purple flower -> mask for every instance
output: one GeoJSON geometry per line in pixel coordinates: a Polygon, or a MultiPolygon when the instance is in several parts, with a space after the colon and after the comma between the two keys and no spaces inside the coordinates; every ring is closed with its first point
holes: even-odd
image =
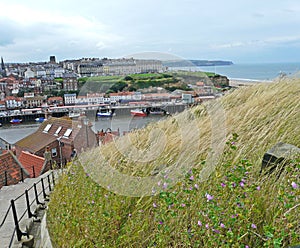
{"type": "Polygon", "coordinates": [[[197,223],[198,225],[199,226],[201,227],[202,225],[202,223],[199,219],[197,223]]]}
{"type": "Polygon", "coordinates": [[[199,188],[198,184],[196,184],[193,186],[197,189],[199,189],[199,188]]]}
{"type": "Polygon", "coordinates": [[[187,205],[183,203],[182,202],[181,207],[185,207],[187,205]]]}
{"type": "Polygon", "coordinates": [[[222,182],[221,185],[223,188],[226,187],[226,184],[222,182]]]}
{"type": "Polygon", "coordinates": [[[189,189],[191,192],[193,189],[192,185],[189,189]]]}
{"type": "Polygon", "coordinates": [[[208,202],[212,200],[213,200],[213,196],[207,193],[205,194],[207,195],[205,195],[207,199],[208,202]]]}
{"type": "Polygon", "coordinates": [[[156,203],[153,203],[153,207],[156,208],[157,207],[156,203]]]}
{"type": "Polygon", "coordinates": [[[206,229],[209,229],[209,224],[207,224],[205,225],[206,229]]]}
{"type": "Polygon", "coordinates": [[[214,232],[218,234],[220,234],[220,231],[216,229],[213,229],[213,233],[214,232]]]}
{"type": "Polygon", "coordinates": [[[258,186],[255,188],[259,191],[261,189],[260,186],[258,186]]]}
{"type": "Polygon", "coordinates": [[[225,228],[225,226],[222,222],[220,225],[221,228],[225,228]]]}
{"type": "Polygon", "coordinates": [[[247,244],[245,247],[246,248],[250,248],[247,244]]]}
{"type": "Polygon", "coordinates": [[[256,225],[252,223],[251,226],[251,228],[256,229],[258,227],[256,225]]]}
{"type": "Polygon", "coordinates": [[[192,175],[189,179],[189,180],[194,181],[194,176],[192,175]]]}
{"type": "Polygon", "coordinates": [[[232,184],[232,187],[236,187],[236,183],[234,181],[232,184]]]}
{"type": "Polygon", "coordinates": [[[244,187],[245,186],[244,182],[241,181],[240,184],[241,187],[244,187]]]}
{"type": "Polygon", "coordinates": [[[159,224],[162,225],[163,225],[163,221],[160,221],[159,224]]]}
{"type": "Polygon", "coordinates": [[[163,184],[163,189],[165,189],[169,186],[168,185],[165,181],[163,184]]]}
{"type": "Polygon", "coordinates": [[[133,214],[128,214],[128,217],[131,217],[132,215],[133,214]]]}
{"type": "Polygon", "coordinates": [[[298,183],[292,182],[292,184],[291,184],[293,189],[297,189],[299,186],[296,184],[298,183]]]}
{"type": "Polygon", "coordinates": [[[91,204],[95,204],[94,200],[92,200],[91,204]]]}

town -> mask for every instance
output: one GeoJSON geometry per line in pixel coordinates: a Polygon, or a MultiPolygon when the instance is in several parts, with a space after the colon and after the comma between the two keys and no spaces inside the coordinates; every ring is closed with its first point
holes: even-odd
{"type": "MultiPolygon", "coordinates": [[[[180,102],[186,104],[190,104],[212,99],[219,95],[213,90],[215,86],[223,89],[228,86],[228,79],[219,75],[214,75],[210,78],[214,80],[213,85],[208,85],[205,78],[186,80],[180,74],[180,79],[172,74],[167,74],[168,68],[163,66],[162,61],[156,60],[145,60],[129,58],[130,59],[86,58],[74,60],[67,60],[57,63],[55,56],[50,56],[49,62],[29,63],[13,63],[5,64],[1,56],[0,81],[0,118],[18,115],[24,115],[28,113],[38,112],[46,110],[70,112],[70,109],[58,109],[55,107],[70,106],[78,106],[87,105],[97,107],[105,105],[122,106],[135,105],[151,105],[159,103],[163,105],[174,104],[180,102]]],[[[4,123],[8,118],[4,119],[4,123]]]]}

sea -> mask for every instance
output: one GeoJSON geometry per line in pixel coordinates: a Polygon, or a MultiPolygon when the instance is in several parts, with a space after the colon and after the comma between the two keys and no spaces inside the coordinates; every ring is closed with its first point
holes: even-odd
{"type": "MultiPolygon", "coordinates": [[[[298,63],[271,63],[249,64],[236,64],[224,66],[185,67],[175,68],[169,68],[175,70],[200,71],[213,72],[227,77],[232,80],[243,80],[256,82],[259,81],[271,81],[283,74],[290,77],[296,77],[300,76],[300,62],[298,63]]],[[[114,131],[119,129],[121,134],[124,132],[144,127],[150,122],[162,120],[156,117],[138,118],[133,118],[130,116],[117,116],[110,119],[104,119],[96,122],[92,122],[94,131],[104,130],[110,128],[114,131]]],[[[40,124],[32,123],[24,123],[16,126],[7,125],[0,128],[0,138],[1,138],[12,144],[37,130],[40,124]]]]}
{"type": "Polygon", "coordinates": [[[174,67],[169,70],[177,70],[200,71],[213,72],[221,75],[226,76],[230,79],[235,80],[258,81],[271,81],[281,76],[281,75],[285,75],[291,77],[300,77],[300,62],[296,63],[272,63],[240,64],[235,64],[223,66],[205,66],[199,67],[195,66],[187,67],[174,67]]]}

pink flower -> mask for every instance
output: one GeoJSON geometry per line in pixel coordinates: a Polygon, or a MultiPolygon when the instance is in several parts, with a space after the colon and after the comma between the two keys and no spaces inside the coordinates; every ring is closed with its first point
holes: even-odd
{"type": "Polygon", "coordinates": [[[252,223],[251,226],[251,228],[256,229],[258,227],[256,225],[252,223]]]}
{"type": "Polygon", "coordinates": [[[212,200],[213,200],[214,197],[211,195],[207,193],[205,194],[207,195],[205,195],[207,199],[208,202],[212,200]]]}
{"type": "Polygon", "coordinates": [[[153,207],[156,208],[157,207],[156,203],[153,203],[153,207]]]}
{"type": "Polygon", "coordinates": [[[225,226],[222,222],[220,225],[221,228],[225,228],[225,226]]]}
{"type": "Polygon", "coordinates": [[[240,182],[240,186],[243,187],[245,186],[244,182],[240,182]]]}
{"type": "Polygon", "coordinates": [[[207,224],[205,225],[206,229],[209,229],[209,224],[207,224]]]}
{"type": "Polygon", "coordinates": [[[226,187],[226,184],[222,182],[221,185],[223,188],[226,187]]]}
{"type": "Polygon", "coordinates": [[[202,223],[199,219],[197,224],[199,224],[197,225],[201,227],[202,225],[202,223]]]}
{"type": "Polygon", "coordinates": [[[260,186],[258,186],[255,188],[259,191],[261,189],[260,186]]]}
{"type": "Polygon", "coordinates": [[[183,203],[182,202],[181,207],[185,207],[187,205],[183,203]]]}
{"type": "Polygon", "coordinates": [[[194,176],[192,175],[189,179],[189,180],[194,181],[194,176]]]}
{"type": "Polygon", "coordinates": [[[293,189],[297,189],[299,186],[296,184],[298,183],[292,182],[292,184],[291,184],[293,189]]]}
{"type": "Polygon", "coordinates": [[[196,184],[193,186],[197,189],[199,189],[199,188],[198,184],[196,184]]]}

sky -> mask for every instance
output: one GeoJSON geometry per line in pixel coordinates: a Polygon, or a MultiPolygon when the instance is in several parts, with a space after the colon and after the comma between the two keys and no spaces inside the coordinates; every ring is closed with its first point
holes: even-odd
{"type": "Polygon", "coordinates": [[[55,55],[58,61],[87,57],[108,58],[133,57],[146,53],[161,54],[172,57],[187,59],[229,60],[235,63],[300,62],[300,0],[211,0],[207,1],[199,0],[113,0],[106,1],[102,0],[25,0],[0,0],[0,54],[6,62],[48,61],[50,55],[55,55]]]}

